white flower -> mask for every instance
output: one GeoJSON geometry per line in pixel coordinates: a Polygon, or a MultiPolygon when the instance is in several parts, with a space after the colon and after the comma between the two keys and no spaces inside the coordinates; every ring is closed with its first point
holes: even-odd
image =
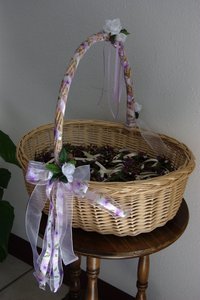
{"type": "Polygon", "coordinates": [[[123,33],[118,33],[120,34],[117,34],[115,39],[116,41],[124,43],[126,41],[127,35],[123,33]]]}
{"type": "Polygon", "coordinates": [[[106,20],[106,22],[104,26],[103,27],[104,32],[109,33],[112,35],[116,35],[119,34],[122,29],[121,23],[119,18],[111,20],[106,20]]]}
{"type": "Polygon", "coordinates": [[[71,163],[67,163],[63,164],[62,168],[62,172],[66,177],[68,181],[69,182],[73,182],[73,176],[75,169],[75,165],[71,163]]]}
{"type": "Polygon", "coordinates": [[[136,101],[134,105],[135,112],[139,112],[138,113],[141,111],[142,107],[143,106],[138,103],[136,101]]]}

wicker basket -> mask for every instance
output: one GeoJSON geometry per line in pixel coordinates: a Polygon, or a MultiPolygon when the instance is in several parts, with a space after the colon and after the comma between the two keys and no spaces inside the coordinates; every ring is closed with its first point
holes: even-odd
{"type": "MultiPolygon", "coordinates": [[[[73,227],[78,227],[88,231],[94,231],[104,234],[114,234],[120,236],[131,235],[133,236],[143,232],[147,232],[151,231],[157,227],[161,226],[174,217],[180,206],[188,177],[194,168],[194,158],[191,152],[185,145],[170,137],[161,134],[160,136],[169,149],[168,156],[176,170],[166,175],[157,177],[152,179],[127,182],[89,182],[89,189],[101,191],[100,192],[113,198],[119,206],[129,210],[131,214],[126,218],[116,218],[104,210],[96,206],[89,205],[89,202],[74,197],[73,222],[73,227]]],[[[133,92],[130,78],[131,74],[129,64],[124,52],[123,46],[120,42],[118,51],[124,70],[124,75],[127,93],[127,125],[114,122],[91,120],[76,120],[64,121],[65,106],[68,96],[70,84],[80,60],[90,46],[98,41],[109,41],[109,35],[101,33],[92,36],[80,45],[70,63],[61,86],[58,103],[56,111],[56,119],[55,124],[50,124],[41,126],[26,134],[21,140],[17,149],[17,156],[25,175],[29,160],[35,160],[35,154],[37,154],[54,149],[55,159],[57,159],[63,143],[70,143],[77,146],[93,144],[100,146],[108,144],[116,148],[127,148],[134,151],[144,151],[153,157],[155,154],[150,146],[146,143],[138,129],[130,126],[135,123],[133,92]]],[[[30,195],[34,187],[26,182],[26,187],[30,195]]],[[[48,213],[49,205],[46,201],[44,212],[48,213]]]]}

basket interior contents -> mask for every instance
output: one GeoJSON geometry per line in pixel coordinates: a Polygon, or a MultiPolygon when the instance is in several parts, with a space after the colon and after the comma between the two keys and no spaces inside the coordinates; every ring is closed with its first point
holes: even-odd
{"type": "MultiPolygon", "coordinates": [[[[133,152],[127,149],[117,149],[111,146],[107,145],[99,147],[93,144],[84,146],[75,146],[69,143],[64,145],[60,155],[60,162],[61,166],[65,162],[70,162],[74,163],[76,167],[84,165],[90,165],[91,181],[108,182],[122,182],[147,179],[167,174],[172,171],[174,171],[172,164],[168,158],[161,156],[152,157],[143,152],[133,152]]],[[[36,154],[35,160],[47,163],[53,161],[53,151],[47,151],[40,154],[36,154]]],[[[63,174],[56,171],[54,178],[62,180],[63,178],[63,174]]],[[[55,168],[54,164],[51,165],[55,168]]]]}

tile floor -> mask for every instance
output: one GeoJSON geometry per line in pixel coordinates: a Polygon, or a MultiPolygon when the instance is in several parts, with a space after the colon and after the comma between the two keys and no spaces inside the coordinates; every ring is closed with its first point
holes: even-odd
{"type": "Polygon", "coordinates": [[[60,300],[64,299],[68,291],[68,287],[64,283],[57,293],[53,293],[39,289],[36,281],[33,275],[33,268],[29,265],[10,255],[9,254],[7,258],[4,262],[0,263],[0,300],[56,300],[60,300]]]}

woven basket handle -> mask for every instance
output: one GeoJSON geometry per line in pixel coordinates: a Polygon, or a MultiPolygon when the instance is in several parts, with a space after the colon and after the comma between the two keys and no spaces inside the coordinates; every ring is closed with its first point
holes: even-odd
{"type": "MultiPolygon", "coordinates": [[[[68,95],[72,80],[75,74],[75,72],[81,59],[90,47],[97,42],[104,41],[109,41],[109,34],[100,32],[91,36],[84,42],[78,47],[67,68],[65,73],[64,78],[61,83],[57,105],[56,112],[55,120],[54,145],[54,156],[57,163],[58,161],[58,157],[62,147],[63,124],[65,111],[68,95]]],[[[126,124],[131,127],[131,126],[135,125],[135,116],[133,90],[131,78],[131,69],[127,58],[125,54],[123,43],[119,42],[115,42],[112,46],[116,47],[116,43],[118,43],[118,52],[124,72],[124,78],[126,87],[127,99],[126,124]]]]}

